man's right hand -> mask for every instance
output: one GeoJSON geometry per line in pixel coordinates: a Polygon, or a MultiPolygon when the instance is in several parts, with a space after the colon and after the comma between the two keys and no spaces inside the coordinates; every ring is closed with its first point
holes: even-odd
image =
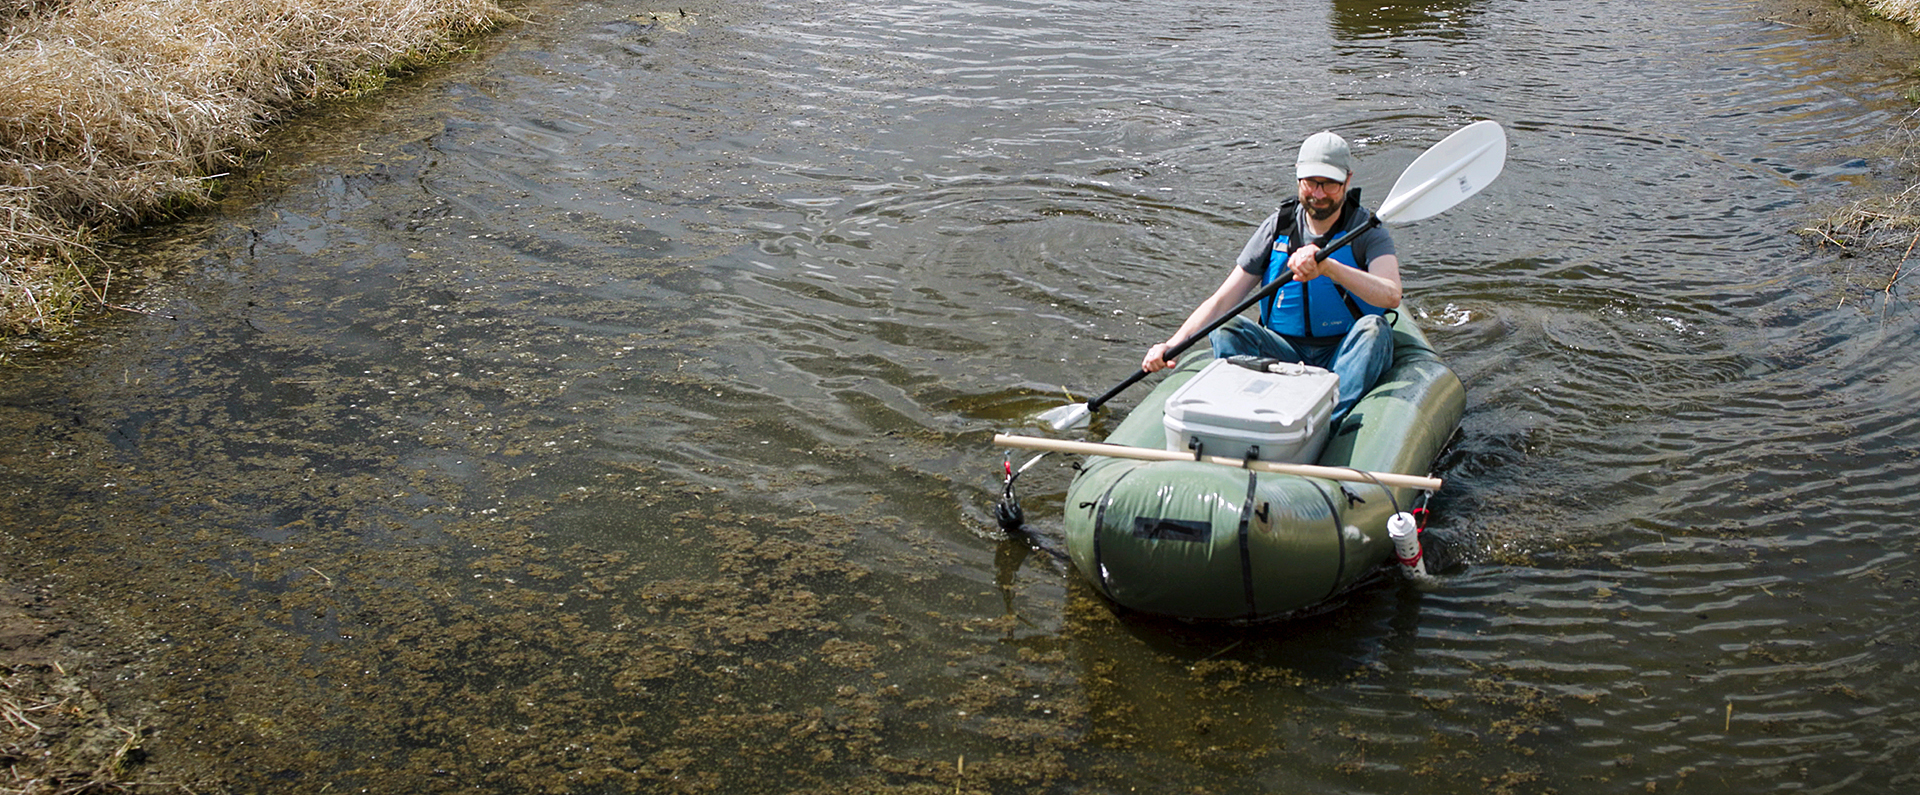
{"type": "Polygon", "coordinates": [[[1174,361],[1170,360],[1166,355],[1170,344],[1162,342],[1149,348],[1141,364],[1141,369],[1149,373],[1155,372],[1175,365],[1174,361]]]}

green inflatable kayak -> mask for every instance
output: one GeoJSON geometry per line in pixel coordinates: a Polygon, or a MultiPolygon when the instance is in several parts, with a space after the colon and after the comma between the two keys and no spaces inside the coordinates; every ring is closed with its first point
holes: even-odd
{"type": "MultiPolygon", "coordinates": [[[[1196,620],[1255,621],[1284,617],[1333,598],[1394,557],[1389,518],[1416,505],[1421,493],[1414,488],[1259,471],[1192,460],[1146,460],[1092,455],[1070,485],[1064,509],[1069,552],[1076,567],[1103,594],[1121,606],[1146,613],[1196,620]]],[[[1308,431],[1313,440],[1290,439],[1282,431],[1227,429],[1228,439],[1193,429],[1224,424],[1201,415],[1210,400],[1239,401],[1239,416],[1257,416],[1262,409],[1247,398],[1265,389],[1223,370],[1239,365],[1189,355],[1107,438],[1107,443],[1156,450],[1179,449],[1178,441],[1204,440],[1196,454],[1274,460],[1291,454],[1309,457],[1297,463],[1423,476],[1457,427],[1466,403],[1463,387],[1407,313],[1394,320],[1395,362],[1332,435],[1308,431]],[[1198,376],[1213,394],[1202,397],[1181,389],[1198,376]],[[1223,377],[1231,380],[1230,388],[1213,387],[1223,377]]],[[[1259,394],[1258,401],[1291,400],[1287,395],[1259,394]]]]}

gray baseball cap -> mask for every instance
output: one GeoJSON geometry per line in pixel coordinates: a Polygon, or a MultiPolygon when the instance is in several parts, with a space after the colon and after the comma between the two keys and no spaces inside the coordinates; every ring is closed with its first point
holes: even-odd
{"type": "Polygon", "coordinates": [[[1301,146],[1297,161],[1297,179],[1316,177],[1345,182],[1351,173],[1350,151],[1348,144],[1342,137],[1329,131],[1323,131],[1307,138],[1301,146]]]}

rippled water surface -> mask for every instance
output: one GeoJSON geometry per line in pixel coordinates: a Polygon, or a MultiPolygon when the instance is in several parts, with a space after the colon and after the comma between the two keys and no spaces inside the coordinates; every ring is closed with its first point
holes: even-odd
{"type": "Polygon", "coordinates": [[[143,722],[151,763],[239,791],[734,792],[756,791],[1095,792],[1905,792],[1920,784],[1920,640],[1914,629],[1920,374],[1911,301],[1834,275],[1842,263],[1792,233],[1884,164],[1874,145],[1907,113],[1913,45],[1793,2],[1346,0],[1252,4],[1157,1],[637,3],[540,2],[466,61],[290,129],[215,213],[149,231],[116,254],[156,285],[89,342],[0,375],[5,569],[86,601],[123,641],[114,708],[143,722]],[[1114,614],[1060,558],[1059,513],[1071,462],[1048,459],[1021,480],[1032,536],[1008,539],[992,522],[1002,460],[993,431],[1041,432],[1035,414],[1113,385],[1218,282],[1247,233],[1289,189],[1296,142],[1329,127],[1355,142],[1359,182],[1375,202],[1426,146],[1479,118],[1505,124],[1512,146],[1502,180],[1450,213],[1397,230],[1411,301],[1469,389],[1463,433],[1440,463],[1436,526],[1471,539],[1472,558],[1429,592],[1382,577],[1320,616],[1250,628],[1189,627],[1114,614]]]}

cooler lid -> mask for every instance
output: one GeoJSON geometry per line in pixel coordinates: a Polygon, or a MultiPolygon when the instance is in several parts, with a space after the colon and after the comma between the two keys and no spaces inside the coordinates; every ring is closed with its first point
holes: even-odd
{"type": "Polygon", "coordinates": [[[1220,359],[1207,365],[1195,377],[1175,391],[1166,404],[1165,416],[1188,426],[1202,425],[1266,433],[1295,428],[1312,418],[1321,406],[1330,404],[1339,380],[1334,373],[1316,367],[1291,365],[1285,373],[1258,371],[1220,359]]]}

